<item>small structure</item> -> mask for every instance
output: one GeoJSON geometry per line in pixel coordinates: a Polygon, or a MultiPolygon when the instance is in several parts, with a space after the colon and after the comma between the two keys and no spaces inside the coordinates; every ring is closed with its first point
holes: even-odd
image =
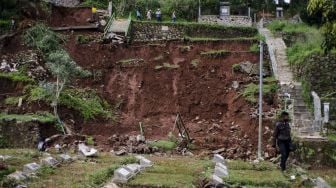
{"type": "Polygon", "coordinates": [[[229,16],[230,16],[230,3],[228,2],[220,2],[220,17],[229,16]]]}
{"type": "Polygon", "coordinates": [[[214,24],[218,24],[228,26],[240,26],[251,27],[252,25],[252,20],[250,16],[250,8],[248,7],[247,15],[231,15],[231,10],[230,3],[228,2],[220,2],[219,5],[219,15],[202,15],[201,12],[201,6],[199,6],[199,15],[198,22],[203,23],[214,24]]]}
{"type": "Polygon", "coordinates": [[[283,18],[283,7],[276,7],[276,18],[283,18]]]}

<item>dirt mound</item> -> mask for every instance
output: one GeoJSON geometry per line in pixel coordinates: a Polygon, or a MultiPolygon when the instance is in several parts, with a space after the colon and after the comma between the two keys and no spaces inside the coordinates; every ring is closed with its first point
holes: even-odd
{"type": "Polygon", "coordinates": [[[78,8],[79,7],[73,8],[57,7],[53,6],[52,9],[52,13],[49,21],[49,25],[53,27],[75,26],[85,25],[89,25],[88,20],[92,17],[91,8],[88,8],[84,7],[78,8]]]}
{"type": "MultiPolygon", "coordinates": [[[[117,123],[88,122],[81,126],[84,134],[96,135],[97,141],[108,148],[107,138],[114,134],[124,134],[135,135],[139,133],[138,123],[143,121],[146,139],[164,139],[173,129],[176,113],[180,112],[192,137],[195,139],[195,143],[199,149],[217,149],[223,147],[231,150],[227,152],[229,158],[248,158],[254,155],[257,141],[257,121],[250,116],[251,109],[254,105],[249,104],[242,98],[240,93],[244,85],[252,82],[252,78],[242,74],[233,74],[232,65],[243,61],[258,62],[258,54],[248,52],[250,42],[223,42],[189,43],[173,42],[153,44],[145,44],[141,43],[115,48],[108,45],[95,44],[81,45],[75,44],[73,36],[65,46],[76,62],[82,66],[94,70],[99,70],[103,72],[103,78],[101,82],[83,82],[88,86],[95,87],[107,99],[114,104],[120,104],[120,115],[117,123]],[[214,58],[202,56],[201,52],[224,49],[229,52],[225,56],[214,58]],[[239,81],[240,89],[236,90],[232,88],[233,81],[239,81]]],[[[265,130],[265,138],[270,138],[270,131],[265,130]]],[[[265,125],[269,127],[271,122],[266,120],[265,125]]],[[[265,105],[265,110],[270,109],[270,106],[265,105]]]]}

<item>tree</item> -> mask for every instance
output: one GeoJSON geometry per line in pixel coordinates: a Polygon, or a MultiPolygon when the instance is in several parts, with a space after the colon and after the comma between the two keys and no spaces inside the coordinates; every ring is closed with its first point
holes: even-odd
{"type": "Polygon", "coordinates": [[[57,50],[59,51],[51,52],[49,55],[47,59],[47,66],[50,71],[54,76],[56,80],[54,83],[49,83],[45,85],[47,87],[45,87],[50,93],[52,97],[52,102],[51,106],[53,107],[54,111],[54,115],[61,126],[63,132],[71,132],[69,131],[71,130],[64,126],[58,114],[58,107],[60,95],[66,85],[67,84],[68,84],[71,79],[77,76],[86,76],[90,75],[90,72],[84,70],[73,61],[68,54],[63,50],[57,50]],[[65,127],[66,131],[64,129],[65,127]]]}
{"type": "Polygon", "coordinates": [[[324,38],[323,47],[326,53],[327,52],[328,52],[336,47],[336,2],[333,0],[310,0],[307,9],[310,15],[311,14],[321,14],[322,16],[322,21],[323,25],[322,27],[324,38]]]}

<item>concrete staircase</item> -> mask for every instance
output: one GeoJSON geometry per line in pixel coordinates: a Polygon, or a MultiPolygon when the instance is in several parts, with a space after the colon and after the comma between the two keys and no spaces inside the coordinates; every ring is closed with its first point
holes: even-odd
{"type": "Polygon", "coordinates": [[[276,38],[267,28],[259,27],[259,33],[265,36],[266,41],[272,64],[272,67],[275,78],[279,81],[281,89],[282,94],[286,93],[290,94],[292,100],[294,98],[293,111],[293,118],[292,125],[293,131],[297,136],[301,138],[316,139],[325,139],[320,136],[320,130],[314,126],[313,117],[307,106],[304,102],[302,94],[303,89],[301,83],[294,81],[293,73],[290,68],[287,60],[286,49],[287,48],[282,38],[276,38]]]}

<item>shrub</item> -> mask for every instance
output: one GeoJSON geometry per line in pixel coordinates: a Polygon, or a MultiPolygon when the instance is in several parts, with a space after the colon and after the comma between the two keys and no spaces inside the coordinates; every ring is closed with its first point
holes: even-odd
{"type": "Polygon", "coordinates": [[[241,67],[240,64],[233,64],[232,67],[232,71],[235,72],[240,72],[241,71],[241,67]]]}
{"type": "Polygon", "coordinates": [[[93,39],[89,36],[81,35],[77,35],[76,38],[77,43],[82,44],[86,44],[92,41],[93,39]]]}
{"type": "Polygon", "coordinates": [[[150,146],[154,147],[158,147],[158,148],[163,150],[165,151],[174,150],[172,149],[176,148],[176,143],[171,141],[165,140],[161,140],[154,142],[150,143],[150,146]]]}
{"type": "MultiPolygon", "coordinates": [[[[255,103],[257,102],[257,100],[255,96],[256,95],[259,93],[259,86],[253,83],[249,83],[245,88],[243,92],[243,96],[248,102],[255,103]]],[[[275,83],[270,83],[268,84],[264,83],[263,86],[263,96],[269,96],[275,93],[276,93],[277,89],[278,89],[278,85],[275,83]]]]}

